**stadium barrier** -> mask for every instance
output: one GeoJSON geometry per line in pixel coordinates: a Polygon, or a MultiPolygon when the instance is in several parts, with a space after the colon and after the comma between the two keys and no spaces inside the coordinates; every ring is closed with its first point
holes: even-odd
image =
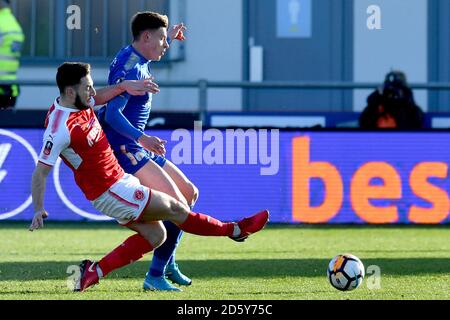
{"type": "MultiPolygon", "coordinates": [[[[168,158],[178,165],[199,188],[200,198],[195,210],[213,215],[224,220],[233,220],[267,207],[271,212],[271,223],[326,223],[333,224],[346,223],[365,224],[369,223],[392,224],[438,224],[449,223],[448,172],[450,150],[444,147],[450,139],[450,132],[368,132],[346,131],[285,131],[257,129],[154,130],[148,133],[168,140],[167,151],[168,158]]],[[[42,143],[43,129],[0,129],[0,220],[31,220],[33,213],[31,202],[31,177],[42,143]]],[[[52,221],[107,220],[105,216],[99,214],[85,198],[75,184],[72,172],[58,161],[48,179],[45,202],[52,221]]]]}
{"type": "MultiPolygon", "coordinates": [[[[201,120],[206,124],[208,112],[208,89],[255,89],[260,90],[275,89],[314,90],[343,90],[366,89],[374,89],[379,87],[381,83],[359,82],[327,82],[319,81],[315,82],[273,81],[256,82],[244,81],[212,81],[204,79],[196,81],[158,81],[158,85],[162,88],[166,87],[171,88],[198,89],[198,110],[201,120]]],[[[441,82],[435,83],[412,83],[408,86],[414,90],[418,90],[423,89],[432,92],[438,91],[442,92],[450,90],[450,83],[441,82]]],[[[54,81],[30,80],[18,80],[13,83],[23,86],[29,86],[33,87],[46,86],[55,87],[54,81]]],[[[97,81],[96,86],[100,88],[109,85],[104,81],[97,81]]],[[[0,81],[0,85],[5,84],[10,84],[10,82],[0,81]]]]}
{"type": "MultiPolygon", "coordinates": [[[[303,129],[308,128],[313,129],[327,128],[338,129],[359,128],[358,120],[360,116],[360,112],[286,112],[282,113],[264,112],[207,112],[204,118],[199,112],[164,112],[156,111],[151,113],[151,117],[147,125],[148,128],[169,129],[176,129],[180,128],[193,129],[195,121],[203,121],[204,127],[231,128],[229,127],[252,128],[268,128],[293,129],[303,129]]],[[[0,115],[0,128],[42,128],[48,110],[17,110],[13,111],[2,111],[0,115]]],[[[436,129],[446,129],[450,128],[450,112],[427,112],[425,115],[425,128],[436,129]]]]}

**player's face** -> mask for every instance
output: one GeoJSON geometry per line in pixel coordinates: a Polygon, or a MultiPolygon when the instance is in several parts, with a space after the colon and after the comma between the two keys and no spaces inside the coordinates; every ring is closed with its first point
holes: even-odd
{"type": "Polygon", "coordinates": [[[167,40],[167,29],[162,27],[158,29],[149,32],[147,36],[147,46],[148,50],[147,51],[148,56],[146,58],[153,61],[160,61],[169,47],[167,40]]]}
{"type": "Polygon", "coordinates": [[[93,86],[93,82],[91,77],[92,76],[88,75],[87,76],[81,79],[80,84],[77,89],[76,92],[76,96],[74,105],[80,110],[85,110],[89,108],[90,108],[90,102],[91,98],[95,96],[96,92],[93,86]]]}

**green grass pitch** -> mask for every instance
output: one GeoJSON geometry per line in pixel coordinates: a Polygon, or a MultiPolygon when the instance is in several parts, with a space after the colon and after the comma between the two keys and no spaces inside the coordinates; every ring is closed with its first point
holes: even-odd
{"type": "Polygon", "coordinates": [[[122,299],[229,300],[249,299],[253,300],[342,299],[450,299],[450,228],[446,226],[428,227],[380,226],[269,226],[243,243],[236,243],[226,238],[201,237],[185,234],[177,253],[177,259],[182,270],[193,278],[193,285],[178,293],[144,292],[141,286],[151,258],[151,253],[136,263],[115,271],[96,286],[83,293],[74,293],[67,289],[68,266],[78,264],[83,258],[99,259],[133,233],[114,224],[62,223],[47,223],[44,229],[32,233],[27,231],[28,223],[14,223],[0,222],[0,299],[122,299]],[[366,266],[377,265],[381,270],[381,288],[371,290],[366,286],[371,280],[367,276],[361,287],[351,292],[341,292],[331,287],[326,276],[326,268],[330,259],[336,254],[348,252],[358,256],[366,266]]]}

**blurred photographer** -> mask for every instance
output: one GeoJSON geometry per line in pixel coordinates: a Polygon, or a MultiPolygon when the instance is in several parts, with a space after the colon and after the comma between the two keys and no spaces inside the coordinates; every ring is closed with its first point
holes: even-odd
{"type": "Polygon", "coordinates": [[[359,119],[360,128],[367,129],[420,129],[424,128],[424,123],[425,117],[424,113],[421,109],[415,102],[412,90],[408,85],[406,77],[404,73],[400,71],[392,71],[387,74],[383,85],[368,96],[367,101],[368,104],[362,113],[359,119]]]}

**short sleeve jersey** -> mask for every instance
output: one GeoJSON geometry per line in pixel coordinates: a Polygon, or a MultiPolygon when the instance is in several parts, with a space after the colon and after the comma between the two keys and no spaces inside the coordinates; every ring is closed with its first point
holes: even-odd
{"type": "MultiPolygon", "coordinates": [[[[46,130],[43,139],[43,146],[39,158],[39,162],[49,166],[54,166],[59,156],[60,156],[66,165],[74,172],[75,180],[77,184],[83,192],[88,200],[94,200],[107,191],[110,187],[124,176],[124,171],[120,166],[96,117],[93,108],[81,111],[60,106],[57,99],[51,107],[47,115],[45,123],[46,130]]],[[[92,98],[92,104],[95,104],[92,98]]]]}

